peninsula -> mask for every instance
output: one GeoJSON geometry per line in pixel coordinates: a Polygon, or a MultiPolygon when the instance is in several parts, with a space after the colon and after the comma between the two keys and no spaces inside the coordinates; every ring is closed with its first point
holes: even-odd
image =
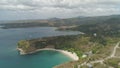
{"type": "Polygon", "coordinates": [[[72,43],[70,43],[68,44],[66,42],[68,42],[68,41],[70,42],[74,39],[76,39],[74,36],[70,38],[70,36],[57,36],[55,37],[51,37],[38,39],[26,40],[22,40],[18,42],[18,47],[17,48],[20,52],[21,55],[24,55],[38,52],[44,50],[51,50],[60,52],[70,57],[71,58],[76,61],[80,59],[79,58],[76,53],[72,50],[68,49],[71,48],[72,48],[72,43]],[[66,38],[67,39],[69,40],[65,42],[66,38]],[[66,44],[68,45],[65,45],[65,43],[66,43],[66,44]],[[68,46],[69,45],[71,46],[68,46]]]}
{"type": "MultiPolygon", "coordinates": [[[[120,38],[120,21],[119,17],[112,17],[114,16],[110,17],[104,18],[104,20],[100,19],[100,17],[97,17],[101,20],[103,20],[100,22],[94,21],[94,23],[91,21],[89,21],[90,22],[89,24],[87,23],[78,25],[74,27],[66,28],[60,28],[57,30],[67,30],[80,31],[84,33],[85,34],[75,35],[60,36],[50,37],[39,38],[37,39],[23,40],[19,41],[18,44],[17,48],[20,52],[20,54],[29,54],[37,52],[43,50],[53,50],[61,52],[71,57],[77,61],[72,61],[67,63],[56,66],[54,67],[57,68],[87,68],[91,66],[97,68],[110,68],[108,67],[119,68],[120,66],[120,53],[119,55],[120,49],[120,44],[119,46],[120,38]],[[108,19],[109,18],[111,19],[108,19]]],[[[88,21],[88,20],[84,20],[90,18],[84,18],[86,19],[83,20],[88,22],[88,21]]],[[[92,17],[91,19],[93,19],[92,17]]],[[[95,17],[94,19],[96,19],[95,17]]]]}

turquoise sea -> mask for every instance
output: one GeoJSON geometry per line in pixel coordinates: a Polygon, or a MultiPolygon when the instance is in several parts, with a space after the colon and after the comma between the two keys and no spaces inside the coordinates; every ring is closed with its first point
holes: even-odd
{"type": "Polygon", "coordinates": [[[66,62],[73,60],[67,56],[65,56],[65,55],[55,51],[41,51],[37,53],[29,55],[22,56],[18,54],[20,53],[16,50],[17,42],[20,40],[27,39],[31,39],[45,37],[55,36],[64,35],[68,35],[79,34],[79,32],[69,31],[58,31],[54,30],[57,28],[53,27],[38,27],[34,28],[22,28],[6,29],[0,29],[0,68],[51,68],[56,65],[66,62]]]}

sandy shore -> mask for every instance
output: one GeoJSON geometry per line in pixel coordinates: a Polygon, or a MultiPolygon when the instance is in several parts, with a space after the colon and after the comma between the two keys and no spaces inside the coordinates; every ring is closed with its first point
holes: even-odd
{"type": "Polygon", "coordinates": [[[79,60],[79,58],[76,53],[69,52],[64,50],[57,50],[60,52],[68,56],[74,60],[75,61],[79,60]]]}
{"type": "MultiPolygon", "coordinates": [[[[69,57],[75,61],[79,60],[79,58],[76,53],[69,52],[64,50],[55,49],[51,48],[45,48],[41,49],[37,49],[36,51],[32,52],[31,52],[28,54],[34,53],[40,51],[46,50],[50,50],[57,51],[64,54],[65,55],[69,57]]],[[[23,52],[25,51],[21,50],[23,49],[17,48],[20,52],[21,55],[25,55],[26,53],[23,52]]]]}

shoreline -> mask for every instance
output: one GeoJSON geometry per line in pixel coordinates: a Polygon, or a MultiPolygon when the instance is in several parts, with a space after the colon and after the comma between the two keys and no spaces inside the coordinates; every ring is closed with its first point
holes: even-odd
{"type": "Polygon", "coordinates": [[[67,56],[75,61],[78,61],[79,59],[79,58],[76,53],[69,52],[65,50],[61,50],[52,48],[48,48],[38,49],[32,52],[26,53],[21,49],[19,48],[16,49],[20,51],[20,55],[32,54],[33,53],[41,51],[48,50],[57,51],[67,56]]]}

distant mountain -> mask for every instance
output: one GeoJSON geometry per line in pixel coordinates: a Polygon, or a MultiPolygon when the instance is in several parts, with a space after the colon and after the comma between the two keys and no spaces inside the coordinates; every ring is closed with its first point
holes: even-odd
{"type": "Polygon", "coordinates": [[[38,26],[36,27],[43,26],[56,26],[54,27],[63,26],[68,26],[77,25],[88,24],[103,23],[120,23],[120,15],[112,15],[108,16],[101,16],[87,17],[82,17],[82,16],[71,18],[65,19],[55,18],[40,20],[39,19],[35,20],[20,20],[12,21],[2,22],[4,23],[0,25],[4,25],[6,27],[12,28],[12,27],[16,28],[19,27],[17,28],[24,27],[34,27],[38,26]]]}
{"type": "Polygon", "coordinates": [[[50,20],[60,20],[60,18],[55,17],[53,18],[47,19],[50,20]]]}

